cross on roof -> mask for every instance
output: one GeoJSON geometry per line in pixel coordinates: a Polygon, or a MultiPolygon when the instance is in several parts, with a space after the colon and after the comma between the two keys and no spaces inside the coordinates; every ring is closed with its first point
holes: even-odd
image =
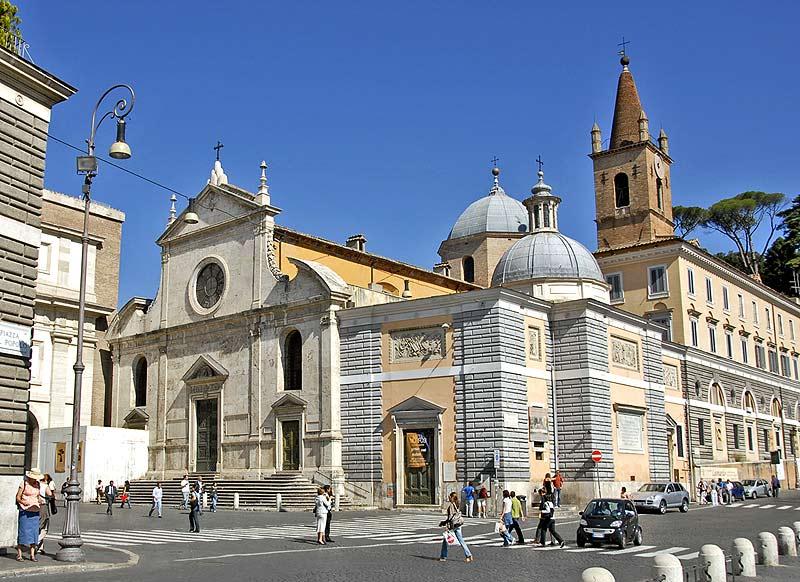
{"type": "Polygon", "coordinates": [[[491,159],[493,166],[496,167],[499,160],[500,159],[495,156],[491,159]]]}
{"type": "Polygon", "coordinates": [[[218,139],[217,144],[213,149],[216,151],[216,160],[219,161],[220,159],[220,150],[224,147],[224,143],[223,145],[218,139]]]}
{"type": "Polygon", "coordinates": [[[538,165],[538,171],[542,172],[542,166],[543,168],[544,163],[542,160],[540,154],[535,161],[538,165]]]}
{"type": "Polygon", "coordinates": [[[630,44],[630,41],[626,41],[624,35],[622,37],[622,42],[617,45],[623,48],[619,51],[619,55],[624,56],[626,55],[626,48],[627,44],[630,44]]]}

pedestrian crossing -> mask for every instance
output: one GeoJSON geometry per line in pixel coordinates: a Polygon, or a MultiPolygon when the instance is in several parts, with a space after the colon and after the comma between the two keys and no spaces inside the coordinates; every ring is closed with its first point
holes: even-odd
{"type": "Polygon", "coordinates": [[[800,511],[800,506],[790,505],[767,504],[751,503],[739,502],[728,505],[720,505],[719,508],[730,508],[753,509],[757,508],[763,510],[773,509],[781,511],[791,510],[800,511]]]}

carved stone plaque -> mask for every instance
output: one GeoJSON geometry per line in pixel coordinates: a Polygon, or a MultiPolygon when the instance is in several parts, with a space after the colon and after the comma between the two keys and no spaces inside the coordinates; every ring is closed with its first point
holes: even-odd
{"type": "Polygon", "coordinates": [[[528,327],[528,341],[529,339],[528,355],[529,359],[536,361],[541,361],[541,330],[537,327],[528,327]]]}
{"type": "Polygon", "coordinates": [[[615,365],[639,371],[638,343],[615,337],[611,337],[612,357],[612,363],[615,365]]]}
{"type": "Polygon", "coordinates": [[[429,359],[440,359],[444,357],[445,347],[445,330],[439,327],[432,328],[394,331],[390,333],[390,361],[394,363],[399,362],[408,362],[421,361],[429,359]]]}
{"type": "Polygon", "coordinates": [[[664,364],[664,383],[667,388],[677,389],[679,388],[678,381],[678,372],[677,367],[669,364],[664,364]]]}

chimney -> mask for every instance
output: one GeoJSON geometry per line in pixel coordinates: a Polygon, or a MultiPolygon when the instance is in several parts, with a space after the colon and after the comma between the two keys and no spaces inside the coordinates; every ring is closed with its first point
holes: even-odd
{"type": "Polygon", "coordinates": [[[357,234],[347,238],[345,243],[348,248],[351,248],[361,252],[366,252],[366,246],[367,238],[362,234],[357,234]]]}
{"type": "Polygon", "coordinates": [[[402,293],[402,297],[405,298],[411,298],[412,294],[410,288],[410,282],[407,278],[404,281],[404,289],[402,293]]]}
{"type": "Polygon", "coordinates": [[[442,275],[446,277],[451,277],[451,268],[450,264],[446,262],[435,264],[432,270],[436,273],[442,275]]]}

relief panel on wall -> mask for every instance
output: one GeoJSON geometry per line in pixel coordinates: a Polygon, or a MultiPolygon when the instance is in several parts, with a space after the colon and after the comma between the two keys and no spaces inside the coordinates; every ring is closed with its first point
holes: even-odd
{"type": "Polygon", "coordinates": [[[390,359],[392,363],[424,361],[430,359],[443,359],[445,351],[445,330],[439,327],[432,328],[390,331],[390,359]]]}

